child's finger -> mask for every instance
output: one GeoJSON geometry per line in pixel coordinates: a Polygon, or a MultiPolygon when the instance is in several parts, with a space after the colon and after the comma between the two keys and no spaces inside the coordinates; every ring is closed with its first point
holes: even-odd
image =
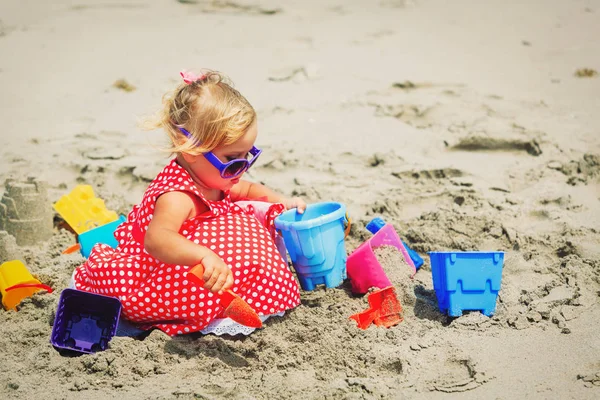
{"type": "Polygon", "coordinates": [[[300,198],[295,198],[294,204],[297,209],[297,212],[301,214],[304,213],[304,212],[306,208],[306,203],[300,198]]]}
{"type": "Polygon", "coordinates": [[[204,272],[202,278],[204,282],[207,282],[213,274],[214,272],[214,268],[209,264],[210,265],[203,264],[204,268],[204,272]]]}
{"type": "Polygon", "coordinates": [[[220,292],[227,280],[227,274],[223,273],[221,274],[220,274],[217,280],[211,289],[212,292],[220,292]]]}
{"type": "Polygon", "coordinates": [[[213,288],[215,284],[219,278],[220,275],[218,271],[214,270],[213,271],[213,272],[208,279],[205,279],[205,283],[204,288],[211,291],[212,292],[214,292],[213,288]]]}
{"type": "Polygon", "coordinates": [[[232,273],[228,273],[227,276],[226,281],[222,288],[221,292],[229,289],[232,287],[234,282],[233,275],[232,273]]]}

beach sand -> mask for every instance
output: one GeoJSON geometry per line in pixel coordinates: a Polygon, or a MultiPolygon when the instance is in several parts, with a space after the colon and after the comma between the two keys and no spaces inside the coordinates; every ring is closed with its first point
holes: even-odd
{"type": "Polygon", "coordinates": [[[426,262],[413,279],[399,252],[385,247],[376,251],[402,302],[404,322],[391,328],[358,329],[349,316],[367,308],[367,297],[352,295],[348,280],[341,287],[302,292],[302,305],[247,337],[189,335],[171,338],[156,330],[143,340],[115,337],[108,350],[92,355],[62,356],[48,343],[59,295],[83,257],[60,253],[75,242],[74,234],[56,225],[48,241],[13,247],[10,254],[20,254],[32,273],[56,290],[51,294],[37,294],[23,302],[17,312],[0,310],[0,398],[245,399],[309,398],[346,399],[550,398],[597,399],[600,395],[600,75],[600,1],[470,1],[414,0],[277,2],[273,1],[5,0],[0,4],[0,181],[33,177],[48,183],[48,207],[77,184],[90,184],[111,210],[126,214],[140,199],[148,183],[170,158],[159,150],[165,142],[162,132],[142,132],[137,120],[158,110],[162,94],[178,84],[180,69],[212,68],[228,74],[259,112],[259,145],[265,152],[247,177],[290,195],[303,196],[308,202],[335,201],[346,204],[354,223],[345,247],[349,254],[370,235],[364,227],[373,216],[382,216],[426,262]],[[426,252],[447,250],[506,251],[503,278],[495,315],[489,318],[475,311],[453,319],[439,312],[426,252]]]}

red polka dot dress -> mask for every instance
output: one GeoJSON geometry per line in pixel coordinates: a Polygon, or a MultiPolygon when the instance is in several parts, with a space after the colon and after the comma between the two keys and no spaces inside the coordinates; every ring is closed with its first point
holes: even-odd
{"type": "Polygon", "coordinates": [[[228,192],[222,201],[208,201],[196,188],[188,173],[174,159],[158,175],[147,189],[141,203],[130,212],[128,220],[117,228],[115,235],[119,243],[116,249],[103,244],[96,245],[85,263],[76,269],[73,277],[76,289],[120,298],[122,305],[122,318],[141,324],[142,329],[158,328],[170,335],[200,331],[216,318],[220,318],[223,309],[218,296],[186,280],[186,273],[193,266],[166,264],[154,258],[145,251],[143,244],[145,233],[152,218],[156,200],[161,194],[172,191],[185,191],[195,194],[209,207],[208,211],[184,222],[179,233],[193,242],[209,248],[221,257],[233,272],[234,282],[232,290],[241,296],[260,315],[276,314],[295,307],[300,303],[299,288],[290,270],[278,251],[268,229],[252,215],[232,202],[228,192]]]}

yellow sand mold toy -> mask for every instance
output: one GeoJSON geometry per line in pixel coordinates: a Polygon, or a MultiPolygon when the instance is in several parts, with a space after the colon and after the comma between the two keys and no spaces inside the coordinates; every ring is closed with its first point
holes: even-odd
{"type": "Polygon", "coordinates": [[[41,290],[45,290],[51,293],[53,289],[48,286],[41,283],[38,279],[34,278],[23,263],[18,260],[12,260],[4,263],[0,265],[0,292],[2,296],[2,303],[5,309],[9,310],[14,309],[24,299],[41,290]]]}
{"type": "Polygon", "coordinates": [[[90,185],[77,185],[70,193],[63,196],[54,204],[54,208],[61,216],[73,229],[78,234],[80,234],[94,228],[114,221],[119,218],[116,212],[107,210],[103,200],[95,197],[93,189],[90,185]]]}

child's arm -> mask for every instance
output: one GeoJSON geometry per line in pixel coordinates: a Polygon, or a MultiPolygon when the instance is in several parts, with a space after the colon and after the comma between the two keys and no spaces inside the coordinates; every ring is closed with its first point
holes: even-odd
{"type": "Polygon", "coordinates": [[[240,182],[233,186],[230,192],[233,201],[244,200],[242,199],[258,200],[266,198],[266,202],[277,203],[282,203],[288,209],[297,208],[299,213],[303,213],[306,208],[306,203],[299,197],[288,198],[274,191],[259,183],[252,183],[241,179],[240,182]]]}
{"type": "Polygon", "coordinates": [[[157,199],[153,215],[144,239],[145,250],[153,257],[167,264],[174,264],[194,266],[200,263],[205,267],[203,278],[205,283],[204,287],[212,292],[220,292],[230,288],[233,284],[233,277],[229,268],[218,255],[206,247],[196,244],[179,234],[179,230],[186,219],[190,217],[195,206],[194,202],[191,196],[183,192],[169,192],[162,195],[157,199]]]}

